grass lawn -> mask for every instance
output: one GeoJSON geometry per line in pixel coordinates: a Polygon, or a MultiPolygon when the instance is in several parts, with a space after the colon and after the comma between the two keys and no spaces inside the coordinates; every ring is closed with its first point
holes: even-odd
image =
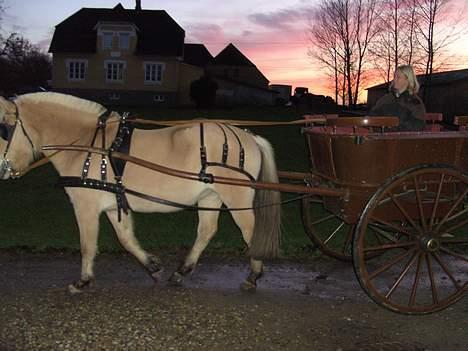
{"type": "MultiPolygon", "coordinates": [[[[26,249],[36,251],[42,251],[51,249],[72,250],[79,250],[79,236],[71,204],[63,190],[55,186],[58,175],[50,164],[33,171],[22,179],[0,182],[0,249],[26,249]]],[[[144,248],[154,251],[162,249],[173,251],[190,247],[195,237],[197,218],[196,212],[184,211],[172,214],[135,214],[136,234],[144,248]]],[[[204,118],[272,120],[286,121],[301,118],[301,114],[294,109],[280,108],[242,108],[226,110],[160,109],[146,110],[129,108],[123,109],[150,119],[181,119],[204,118]]],[[[303,137],[298,126],[288,127],[273,127],[251,128],[254,132],[266,137],[274,145],[279,170],[307,171],[307,156],[303,137]]],[[[302,228],[298,202],[283,206],[283,238],[282,249],[285,256],[311,255],[311,245],[302,228]]],[[[218,233],[211,243],[207,250],[213,253],[243,253],[244,247],[240,232],[233,223],[229,214],[222,214],[218,233]]],[[[101,219],[99,243],[100,251],[114,252],[122,249],[104,215],[101,219]]],[[[290,194],[282,197],[289,198],[290,194]]]]}

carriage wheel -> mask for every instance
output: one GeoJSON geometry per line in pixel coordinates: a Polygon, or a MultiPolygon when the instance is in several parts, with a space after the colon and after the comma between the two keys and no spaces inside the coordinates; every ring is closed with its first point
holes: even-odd
{"type": "Polygon", "coordinates": [[[303,223],[306,233],[313,243],[325,254],[343,261],[351,261],[351,249],[352,237],[354,230],[354,226],[347,224],[338,216],[330,212],[324,208],[322,199],[319,197],[303,197],[301,209],[303,223]]]}
{"type": "Polygon", "coordinates": [[[363,289],[378,304],[396,312],[411,314],[423,314],[441,310],[461,299],[468,292],[468,175],[448,166],[434,165],[425,165],[407,170],[391,178],[379,188],[366,205],[357,226],[353,241],[353,263],[356,274],[363,289]],[[370,252],[380,252],[379,256],[370,260],[365,257],[370,252]]]}

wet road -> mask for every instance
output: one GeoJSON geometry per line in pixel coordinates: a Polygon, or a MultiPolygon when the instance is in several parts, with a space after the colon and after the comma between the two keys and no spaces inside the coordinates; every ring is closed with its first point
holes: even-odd
{"type": "Polygon", "coordinates": [[[269,264],[255,294],[240,293],[238,286],[248,272],[247,260],[234,258],[205,258],[181,289],[169,286],[165,282],[178,263],[178,257],[165,256],[166,267],[165,280],[156,285],[132,258],[124,255],[100,255],[96,263],[97,286],[85,293],[71,297],[64,288],[79,276],[80,256],[75,254],[51,254],[9,253],[0,252],[0,315],[0,350],[251,350],[456,350],[468,351],[468,298],[441,312],[424,316],[408,316],[392,313],[374,304],[359,287],[350,265],[326,259],[303,262],[275,262],[269,264]]]}

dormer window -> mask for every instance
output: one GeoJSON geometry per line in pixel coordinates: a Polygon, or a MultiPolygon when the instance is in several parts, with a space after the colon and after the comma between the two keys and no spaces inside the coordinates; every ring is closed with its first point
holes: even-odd
{"type": "Polygon", "coordinates": [[[113,32],[103,32],[102,37],[102,48],[105,49],[112,49],[113,47],[113,32]]]}
{"type": "Polygon", "coordinates": [[[119,35],[119,48],[122,49],[129,49],[130,45],[130,33],[124,32],[120,32],[119,35]]]}
{"type": "Polygon", "coordinates": [[[97,35],[100,40],[100,50],[130,50],[136,43],[137,33],[138,29],[133,23],[125,22],[101,22],[101,21],[96,24],[95,29],[97,31],[97,35]]]}

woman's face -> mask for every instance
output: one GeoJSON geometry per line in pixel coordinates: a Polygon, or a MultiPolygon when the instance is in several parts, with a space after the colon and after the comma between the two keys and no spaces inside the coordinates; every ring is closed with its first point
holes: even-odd
{"type": "Polygon", "coordinates": [[[408,87],[408,79],[405,74],[398,70],[395,71],[395,72],[393,84],[394,89],[401,93],[405,91],[408,87]]]}

